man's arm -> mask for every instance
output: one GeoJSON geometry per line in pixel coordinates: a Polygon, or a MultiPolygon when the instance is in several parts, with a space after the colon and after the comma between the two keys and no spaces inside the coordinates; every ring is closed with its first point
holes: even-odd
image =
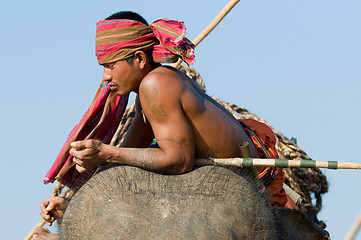
{"type": "Polygon", "coordinates": [[[119,148],[103,144],[99,141],[91,140],[72,143],[72,148],[69,153],[75,157],[74,162],[86,169],[91,169],[105,162],[115,163],[136,166],[149,170],[159,172],[176,174],[192,170],[195,151],[193,133],[190,124],[183,111],[181,104],[181,99],[182,87],[169,76],[164,77],[159,73],[155,73],[148,78],[143,80],[139,91],[140,101],[145,114],[152,127],[154,135],[160,148],[159,149],[141,148],[119,148]]]}

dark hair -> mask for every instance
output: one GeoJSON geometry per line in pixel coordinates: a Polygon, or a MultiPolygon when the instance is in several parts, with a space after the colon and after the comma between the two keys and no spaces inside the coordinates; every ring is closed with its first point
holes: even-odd
{"type": "MultiPolygon", "coordinates": [[[[122,11],[115,13],[106,18],[105,20],[118,19],[128,19],[140,22],[144,24],[149,26],[148,22],[139,14],[131,11],[122,11]]],[[[153,46],[152,48],[145,51],[145,53],[149,56],[150,62],[153,67],[157,67],[161,65],[160,64],[153,61],[152,52],[153,54],[153,46]]],[[[133,63],[133,56],[126,59],[125,59],[129,65],[133,63]]]]}
{"type": "Polygon", "coordinates": [[[142,23],[146,25],[149,25],[147,21],[140,15],[137,13],[130,11],[122,11],[115,13],[105,19],[105,20],[118,19],[128,19],[137,21],[142,23]]]}

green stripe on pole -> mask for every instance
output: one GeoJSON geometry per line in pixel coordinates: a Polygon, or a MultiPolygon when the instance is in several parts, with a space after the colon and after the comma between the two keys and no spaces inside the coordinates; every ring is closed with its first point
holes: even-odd
{"type": "Polygon", "coordinates": [[[328,161],[328,167],[326,168],[331,169],[337,169],[338,167],[338,162],[336,161],[328,161]]]}
{"type": "Polygon", "coordinates": [[[243,165],[245,167],[252,167],[253,165],[253,159],[251,158],[243,158],[242,166],[243,165]]]}
{"type": "Polygon", "coordinates": [[[301,160],[300,167],[307,168],[312,168],[316,167],[316,162],[312,160],[301,160]]]}
{"type": "Polygon", "coordinates": [[[288,166],[289,160],[285,159],[275,159],[275,165],[276,167],[287,168],[288,166]]]}

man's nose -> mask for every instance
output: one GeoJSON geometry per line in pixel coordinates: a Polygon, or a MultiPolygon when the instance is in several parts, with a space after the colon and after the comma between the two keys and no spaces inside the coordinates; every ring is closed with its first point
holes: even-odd
{"type": "Polygon", "coordinates": [[[111,81],[112,79],[111,75],[105,68],[103,74],[103,79],[101,80],[106,81],[111,81]]]}

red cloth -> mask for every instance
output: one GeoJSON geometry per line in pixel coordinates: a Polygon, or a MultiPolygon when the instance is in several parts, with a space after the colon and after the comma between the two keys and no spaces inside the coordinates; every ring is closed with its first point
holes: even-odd
{"type": "Polygon", "coordinates": [[[134,54],[138,50],[147,50],[154,46],[153,57],[155,62],[166,63],[176,62],[180,58],[188,64],[194,64],[194,46],[192,42],[185,37],[186,29],[183,22],[174,21],[165,18],[156,21],[149,26],[137,21],[125,19],[120,19],[102,20],[97,22],[96,37],[96,54],[99,64],[104,64],[126,59],[134,54]]]}
{"type": "Polygon", "coordinates": [[[76,171],[74,162],[72,161],[72,157],[69,153],[71,143],[78,140],[83,140],[96,128],[91,138],[100,140],[109,145],[111,139],[117,128],[127,105],[128,99],[128,95],[122,96],[118,95],[114,92],[111,92],[109,87],[104,87],[104,83],[101,83],[90,106],[78,124],[73,129],[68,136],[68,137],[61,149],[55,161],[43,180],[45,184],[53,182],[57,176],[61,179],[62,184],[70,186],[77,185],[79,180],[83,182],[84,178],[88,178],[92,175],[92,171],[87,171],[81,174],[76,171]]]}
{"type": "Polygon", "coordinates": [[[187,64],[194,64],[194,49],[195,47],[193,43],[185,37],[186,33],[186,29],[184,23],[164,18],[156,21],[149,26],[153,29],[154,34],[157,38],[159,40],[160,44],[154,46],[153,56],[155,62],[176,62],[180,56],[187,64]]]}

